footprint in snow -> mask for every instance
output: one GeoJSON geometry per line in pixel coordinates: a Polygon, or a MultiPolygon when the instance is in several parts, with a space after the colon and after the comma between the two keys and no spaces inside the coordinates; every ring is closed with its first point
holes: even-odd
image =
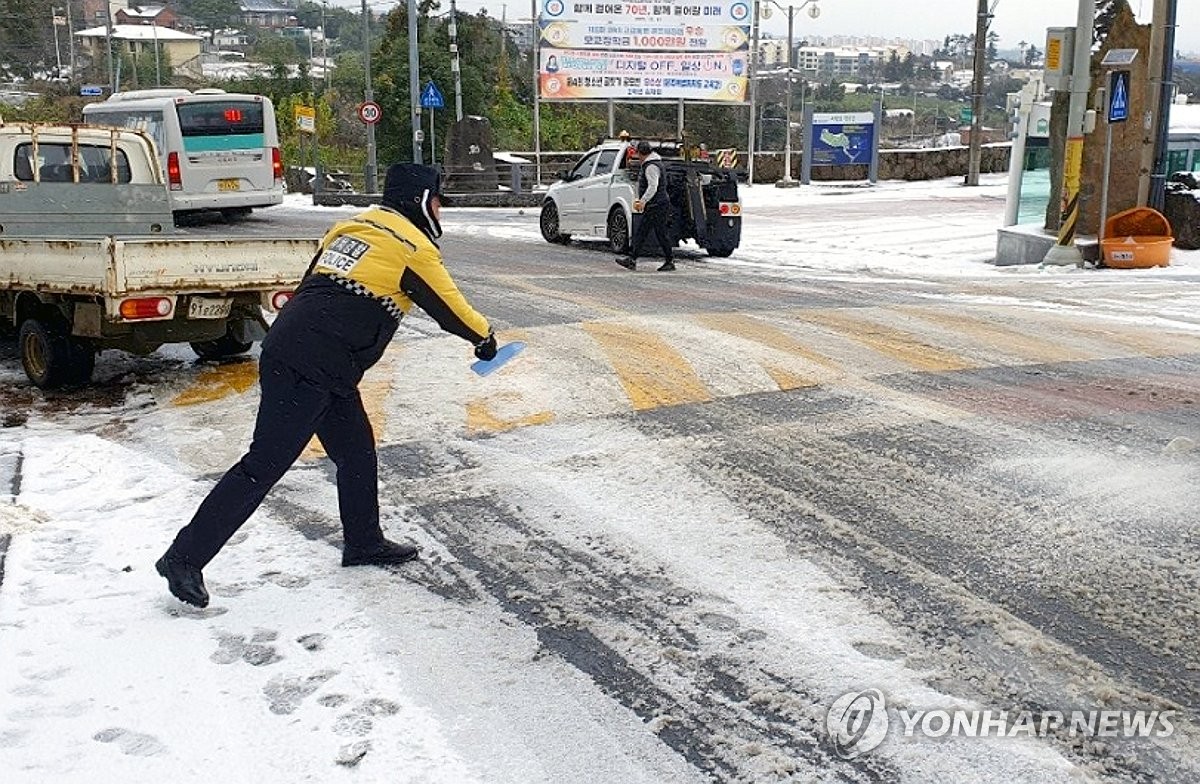
{"type": "Polygon", "coordinates": [[[158,739],[151,735],[132,731],[124,728],[115,727],[102,730],[93,735],[93,739],[103,743],[114,743],[122,753],[132,756],[156,756],[165,752],[166,748],[158,739]]]}

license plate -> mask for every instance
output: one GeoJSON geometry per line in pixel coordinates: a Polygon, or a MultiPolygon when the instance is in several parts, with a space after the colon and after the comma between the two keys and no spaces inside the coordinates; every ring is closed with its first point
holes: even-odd
{"type": "Polygon", "coordinates": [[[231,178],[229,179],[224,179],[218,180],[218,190],[223,192],[234,191],[240,191],[240,180],[235,178],[231,178]]]}
{"type": "Polygon", "coordinates": [[[188,319],[217,319],[229,317],[232,301],[227,299],[219,299],[194,297],[189,300],[188,311],[188,319]]]}

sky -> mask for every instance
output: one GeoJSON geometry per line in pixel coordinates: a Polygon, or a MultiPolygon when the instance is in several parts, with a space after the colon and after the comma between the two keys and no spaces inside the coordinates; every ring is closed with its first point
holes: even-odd
{"type": "MultiPolygon", "coordinates": [[[[899,2],[895,0],[817,0],[821,13],[817,19],[810,19],[807,8],[795,14],[794,36],[855,34],[940,39],[955,33],[974,33],[977,0],[943,0],[939,2],[899,2]]],[[[1046,27],[1074,26],[1078,5],[1077,0],[996,0],[993,28],[999,35],[1001,49],[1014,48],[1023,40],[1043,47],[1046,27]]],[[[532,9],[530,0],[506,4],[497,0],[460,0],[457,7],[471,13],[485,7],[491,16],[500,17],[504,5],[507,19],[528,19],[532,9]]],[[[1180,8],[1176,36],[1178,51],[1200,53],[1200,20],[1191,20],[1180,8]]],[[[1149,23],[1153,8],[1153,0],[1129,0],[1140,22],[1149,23]]],[[[786,13],[774,13],[763,28],[786,36],[786,13]]],[[[370,7],[384,9],[396,6],[397,0],[367,0],[370,7]]],[[[331,4],[354,8],[361,7],[361,0],[332,0],[331,4]]],[[[442,0],[443,8],[449,8],[449,0],[442,0]]],[[[1189,0],[1180,0],[1180,6],[1188,5],[1189,0]]]]}
{"type": "MultiPolygon", "coordinates": [[[[228,781],[489,784],[549,784],[562,781],[691,782],[706,780],[657,740],[658,719],[645,723],[558,656],[544,655],[541,638],[478,588],[474,571],[420,524],[422,513],[393,492],[384,494],[385,529],[418,539],[425,556],[400,576],[378,569],[340,570],[334,542],[299,535],[283,512],[336,520],[336,498],[325,467],[303,460],[273,493],[284,505],[260,509],[206,573],[214,603],[203,611],[173,601],[150,565],[249,435],[254,389],[188,400],[167,382],[137,388],[126,417],[103,407],[71,410],[71,427],[36,409],[24,425],[0,428],[0,537],[11,535],[0,594],[0,763],[13,782],[211,781],[216,768],[228,781]]],[[[821,567],[778,543],[695,476],[674,466],[673,439],[658,439],[603,413],[627,411],[628,400],[602,382],[564,384],[550,357],[527,351],[525,371],[477,379],[465,370],[461,344],[413,311],[394,350],[420,366],[464,365],[462,382],[407,380],[391,392],[396,410],[426,412],[406,419],[404,442],[442,444],[483,488],[506,487],[521,498],[522,514],[582,552],[611,536],[648,559],[660,559],[688,593],[687,614],[769,631],[758,643],[806,684],[804,716],[858,683],[887,683],[890,694],[914,709],[963,705],[965,697],[939,691],[918,657],[860,654],[862,639],[890,651],[914,643],[821,567]],[[489,387],[502,397],[584,407],[554,422],[477,439],[460,437],[462,404],[489,387]]],[[[741,266],[746,277],[829,274],[831,280],[966,276],[1014,283],[1104,279],[1121,287],[1200,271],[1200,251],[1175,251],[1170,269],[1119,272],[990,266],[1006,185],[1004,175],[985,175],[978,189],[962,187],[960,178],[910,183],[888,181],[868,190],[835,184],[783,190],[760,185],[742,191],[747,210],[766,230],[748,232],[735,256],[706,263],[741,266]],[[865,201],[905,203],[862,232],[861,207],[865,201]],[[991,213],[966,209],[948,218],[946,205],[983,195],[996,207],[991,213]],[[845,204],[845,218],[812,221],[806,206],[845,204]]],[[[1051,745],[1015,739],[1004,745],[947,741],[923,744],[888,743],[877,754],[915,780],[1065,781],[1083,775],[1051,745]]],[[[536,211],[446,209],[446,231],[541,242],[536,211]]],[[[1152,328],[1168,317],[1177,328],[1197,307],[1195,294],[1181,292],[1171,309],[1137,291],[1122,299],[1115,288],[1103,299],[1107,318],[1152,328]]],[[[784,765],[806,764],[763,748],[761,780],[783,780],[784,765]]],[[[320,209],[297,193],[273,213],[320,209]]],[[[0,384],[21,385],[19,365],[0,363],[0,384]]],[[[756,691],[752,699],[790,707],[786,692],[756,691]]],[[[721,657],[736,655],[734,643],[710,630],[721,657]]],[[[1108,479],[1090,452],[1079,470],[1108,479]]],[[[817,772],[801,768],[796,780],[815,780],[817,772]]],[[[358,209],[323,209],[335,217],[358,209]]]]}

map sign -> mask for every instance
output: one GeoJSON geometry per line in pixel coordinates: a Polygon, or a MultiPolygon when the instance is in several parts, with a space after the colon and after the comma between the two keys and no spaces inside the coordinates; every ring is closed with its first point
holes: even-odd
{"type": "Polygon", "coordinates": [[[680,21],[660,22],[631,21],[578,24],[544,20],[540,26],[543,46],[562,49],[683,51],[738,51],[748,49],[750,33],[749,26],[718,25],[703,23],[692,24],[680,21]]]}
{"type": "Polygon", "coordinates": [[[710,53],[595,52],[576,50],[542,50],[541,55],[540,93],[543,100],[572,100],[602,98],[683,98],[709,101],[740,102],[745,100],[747,87],[747,59],[745,54],[710,53]]]}
{"type": "Polygon", "coordinates": [[[809,148],[812,152],[811,165],[816,166],[828,166],[852,164],[870,164],[875,140],[874,114],[870,112],[853,112],[849,113],[814,113],[811,128],[811,142],[809,148]]]}

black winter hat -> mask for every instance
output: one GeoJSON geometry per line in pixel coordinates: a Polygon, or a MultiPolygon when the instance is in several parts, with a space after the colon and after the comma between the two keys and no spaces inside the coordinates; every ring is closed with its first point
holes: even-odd
{"type": "Polygon", "coordinates": [[[401,213],[434,240],[442,235],[441,225],[433,214],[431,202],[434,197],[439,197],[441,193],[441,173],[437,168],[411,163],[397,163],[387,167],[382,204],[401,213]]]}
{"type": "Polygon", "coordinates": [[[642,140],[638,142],[636,147],[638,154],[644,156],[649,154],[652,150],[652,146],[648,140],[642,140]]]}

